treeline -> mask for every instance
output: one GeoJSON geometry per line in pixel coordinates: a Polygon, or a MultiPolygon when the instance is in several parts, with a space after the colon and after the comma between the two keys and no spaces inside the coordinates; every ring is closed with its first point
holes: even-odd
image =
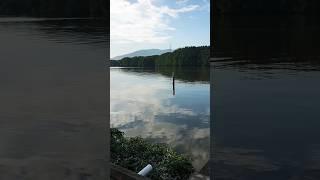
{"type": "Polygon", "coordinates": [[[141,57],[143,56],[129,58],[129,57],[124,58],[120,60],[111,60],[111,66],[118,66],[135,67],[155,67],[155,60],[160,56],[158,55],[154,55],[156,56],[151,56],[141,57]]]}
{"type": "Polygon", "coordinates": [[[187,47],[178,49],[172,52],[169,52],[161,55],[142,57],[124,58],[120,60],[111,60],[111,66],[136,67],[149,67],[170,66],[174,66],[178,67],[185,66],[208,66],[209,64],[209,55],[210,51],[209,46],[203,46],[197,47],[191,46],[193,47],[187,47]]]}
{"type": "Polygon", "coordinates": [[[109,0],[0,0],[0,16],[22,16],[43,17],[108,17],[108,6],[109,0]]]}
{"type": "Polygon", "coordinates": [[[316,0],[214,0],[212,6],[215,8],[212,13],[225,14],[268,14],[272,15],[273,14],[304,14],[319,15],[320,1],[316,0]]]}

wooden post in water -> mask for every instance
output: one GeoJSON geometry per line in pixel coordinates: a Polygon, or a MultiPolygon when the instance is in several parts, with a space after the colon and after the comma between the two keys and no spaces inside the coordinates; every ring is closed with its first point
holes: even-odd
{"type": "Polygon", "coordinates": [[[173,97],[175,94],[175,76],[173,71],[172,75],[172,79],[173,91],[173,97]]]}

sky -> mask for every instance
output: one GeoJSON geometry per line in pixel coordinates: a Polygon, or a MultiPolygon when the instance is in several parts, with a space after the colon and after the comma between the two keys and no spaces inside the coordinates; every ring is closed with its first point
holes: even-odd
{"type": "Polygon", "coordinates": [[[143,49],[169,49],[170,45],[172,49],[175,49],[187,46],[195,46],[210,45],[210,0],[111,0],[110,3],[110,51],[110,58],[143,49]]]}

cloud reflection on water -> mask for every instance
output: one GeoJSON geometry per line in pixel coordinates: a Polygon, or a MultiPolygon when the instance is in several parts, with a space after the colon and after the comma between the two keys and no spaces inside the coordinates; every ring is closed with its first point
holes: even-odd
{"type": "Polygon", "coordinates": [[[172,84],[171,79],[159,74],[140,72],[129,72],[122,69],[111,69],[111,102],[110,106],[111,118],[111,127],[115,127],[120,129],[125,132],[127,136],[140,136],[154,142],[168,144],[173,147],[179,152],[186,153],[191,156],[193,160],[193,164],[196,169],[200,169],[206,163],[209,158],[209,140],[210,136],[209,121],[209,84],[199,84],[195,83],[186,85],[186,83],[181,81],[176,81],[176,87],[177,93],[174,97],[172,94],[172,84]],[[203,97],[198,99],[195,96],[203,97]]]}

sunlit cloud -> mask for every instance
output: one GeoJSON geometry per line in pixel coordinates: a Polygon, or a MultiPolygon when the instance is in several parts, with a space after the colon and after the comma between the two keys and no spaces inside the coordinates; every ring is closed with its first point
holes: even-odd
{"type": "Polygon", "coordinates": [[[187,5],[183,7],[177,8],[171,8],[167,6],[162,5],[158,6],[154,4],[153,0],[138,0],[135,2],[131,2],[127,0],[111,0],[110,5],[111,18],[110,19],[110,35],[111,43],[139,43],[143,42],[146,43],[162,43],[167,41],[170,37],[168,31],[173,31],[176,29],[169,25],[171,19],[179,17],[180,14],[190,12],[195,10],[201,6],[197,5],[187,5]]]}

